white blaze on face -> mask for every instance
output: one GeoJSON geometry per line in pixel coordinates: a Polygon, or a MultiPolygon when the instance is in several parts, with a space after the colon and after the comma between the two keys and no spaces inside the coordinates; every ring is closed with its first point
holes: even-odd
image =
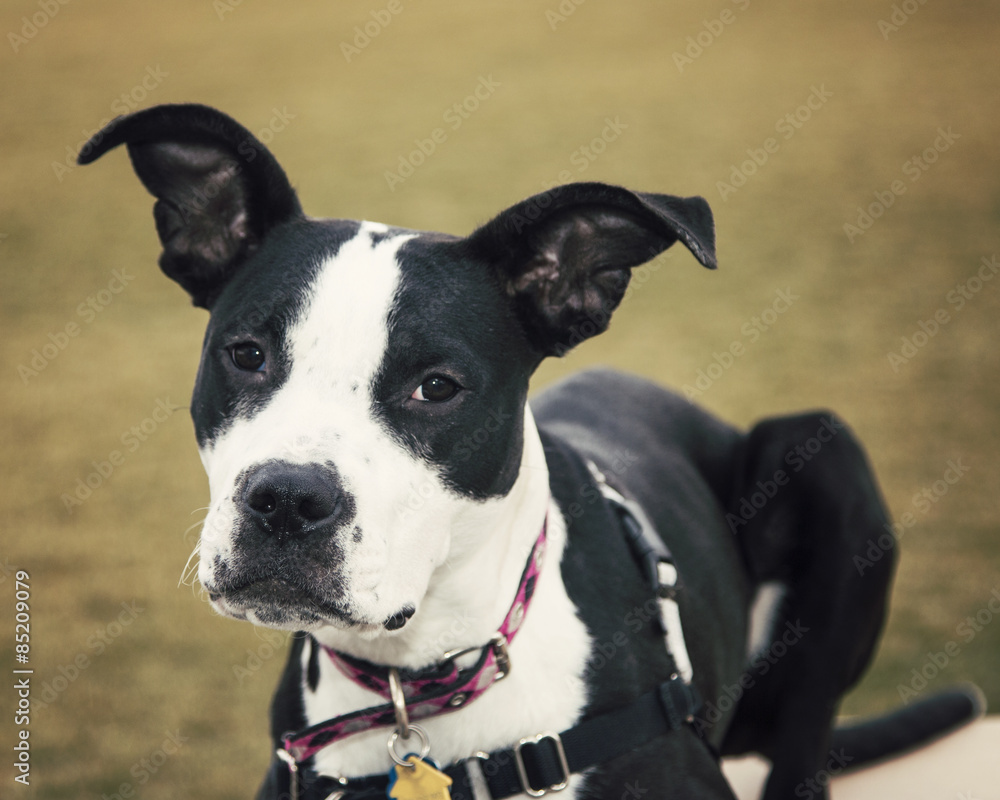
{"type": "Polygon", "coordinates": [[[419,605],[433,571],[447,557],[449,523],[470,501],[445,488],[437,472],[394,439],[374,417],[372,387],[388,343],[388,317],[401,275],[395,254],[410,235],[388,236],[373,246],[371,233],[386,233],[387,227],[364,222],[356,235],[322,266],[298,320],[286,334],[286,347],[292,361],[288,377],[263,408],[248,418],[239,418],[201,454],[210,482],[212,504],[202,532],[200,577],[202,584],[211,585],[215,559],[252,563],[254,552],[234,552],[233,535],[239,517],[235,495],[237,478],[249,468],[274,458],[297,464],[330,465],[337,473],[356,510],[355,519],[338,533],[344,558],[342,570],[351,617],[377,626],[408,604],[419,605]]]}

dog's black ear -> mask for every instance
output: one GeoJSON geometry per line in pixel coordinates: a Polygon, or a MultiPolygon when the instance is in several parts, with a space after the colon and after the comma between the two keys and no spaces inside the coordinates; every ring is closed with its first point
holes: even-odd
{"type": "Polygon", "coordinates": [[[126,144],[136,174],[157,200],[154,207],[155,224],[164,249],[159,262],[166,275],[179,283],[191,296],[195,305],[209,308],[222,287],[273,227],[302,214],[300,204],[282,168],[263,144],[233,119],[209,107],[193,104],[158,106],[113,120],[83,147],[77,161],[86,165],[120,144],[126,144]]]}
{"type": "Polygon", "coordinates": [[[714,225],[709,205],[700,197],[683,198],[666,195],[638,193],[600,183],[577,183],[558,187],[518,203],[475,231],[467,241],[476,255],[497,266],[531,340],[542,355],[561,355],[576,343],[606,330],[611,314],[623,298],[633,268],[650,260],[680,239],[704,267],[716,268],[714,225]]]}

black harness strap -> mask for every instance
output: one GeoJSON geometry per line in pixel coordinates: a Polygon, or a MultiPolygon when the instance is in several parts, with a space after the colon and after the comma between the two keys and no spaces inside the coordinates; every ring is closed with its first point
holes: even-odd
{"type": "MultiPolygon", "coordinates": [[[[486,755],[465,759],[442,769],[453,781],[450,791],[453,800],[475,800],[469,765],[476,762],[494,800],[521,794],[527,789],[540,791],[553,788],[567,781],[570,775],[623,755],[661,735],[684,728],[701,706],[701,700],[695,688],[679,679],[672,679],[622,708],[587,720],[562,733],[541,734],[533,741],[486,755]],[[522,780],[522,773],[527,779],[527,786],[522,780]]],[[[300,779],[300,799],[305,800],[323,800],[340,792],[342,800],[372,800],[385,797],[389,777],[383,773],[341,783],[306,770],[300,779]]],[[[272,765],[273,777],[282,780],[288,769],[278,761],[272,765]]]]}

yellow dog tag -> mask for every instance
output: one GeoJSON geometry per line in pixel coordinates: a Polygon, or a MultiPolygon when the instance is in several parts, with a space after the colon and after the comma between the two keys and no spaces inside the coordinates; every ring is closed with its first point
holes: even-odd
{"type": "Polygon", "coordinates": [[[427,762],[420,759],[417,755],[411,754],[406,759],[410,766],[396,766],[390,772],[390,784],[387,791],[388,797],[394,800],[450,800],[451,795],[448,787],[452,784],[452,779],[427,762]]]}

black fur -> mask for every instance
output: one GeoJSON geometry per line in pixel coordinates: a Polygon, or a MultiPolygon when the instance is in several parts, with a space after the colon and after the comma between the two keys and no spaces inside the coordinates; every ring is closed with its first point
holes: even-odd
{"type": "Polygon", "coordinates": [[[357,234],[357,222],[298,220],[279,226],[216,293],[194,389],[191,410],[199,445],[208,446],[230,425],[237,413],[249,416],[262,407],[287,378],[291,365],[283,334],[299,317],[306,294],[322,262],[336,253],[342,244],[357,234]],[[235,369],[229,348],[244,342],[254,342],[264,351],[268,366],[266,373],[250,373],[235,369]]]}
{"type": "MultiPolygon", "coordinates": [[[[592,371],[555,386],[531,404],[548,449],[552,489],[571,525],[561,569],[564,585],[593,639],[584,718],[624,705],[669,676],[672,664],[652,626],[648,592],[623,540],[615,534],[580,458],[592,459],[616,489],[641,505],[674,555],[681,578],[679,599],[697,688],[708,703],[693,725],[707,744],[726,753],[761,752],[773,762],[765,800],[793,797],[827,764],[830,747],[844,747],[853,767],[966,720],[979,709],[966,691],[934,699],[880,723],[834,732],[838,700],[867,667],[883,624],[895,557],[890,551],[861,575],[853,560],[889,523],[865,454],[849,428],[827,411],[765,421],[744,434],[648,382],[609,371],[592,371]],[[755,590],[769,580],[788,586],[769,644],[746,663],[747,615],[755,590]]],[[[373,414],[398,441],[437,468],[448,486],[476,500],[505,495],[517,476],[524,439],[522,408],[537,363],[605,330],[628,285],[630,271],[680,240],[705,267],[715,268],[714,227],[706,201],[587,183],[558,187],[514,205],[465,238],[418,233],[398,250],[402,279],[389,318],[388,347],[375,381],[373,414]],[[413,387],[432,376],[451,381],[458,391],[443,403],[408,403],[413,387]]],[[[263,145],[232,119],[202,105],[156,107],[112,122],[85,147],[79,163],[88,163],[119,144],[127,144],[136,172],[157,200],[154,212],[163,248],[161,268],[212,313],[192,405],[199,443],[210,444],[238,415],[252,416],[287,378],[291,365],[283,334],[296,319],[321,263],[358,232],[358,222],[307,220],[281,167],[263,145]],[[251,345],[255,359],[236,359],[236,345],[251,345]]],[[[283,577],[284,593],[317,590],[339,603],[333,529],[349,525],[354,512],[331,464],[291,486],[299,467],[278,477],[247,474],[246,515],[258,540],[244,550],[273,550],[264,566],[283,577]],[[288,522],[288,507],[271,519],[260,500],[265,476],[271,491],[298,498],[311,486],[306,514],[288,522]]],[[[659,798],[733,798],[708,747],[690,730],[669,734],[593,771],[585,791],[590,798],[621,798],[630,782],[659,798]]],[[[310,652],[304,676],[301,658],[310,640],[297,636],[271,712],[274,737],[305,725],[301,686],[317,684],[317,653],[310,652]]],[[[261,796],[279,796],[287,787],[287,772],[272,771],[261,796]]],[[[372,244],[401,230],[372,236],[372,244]]]]}

